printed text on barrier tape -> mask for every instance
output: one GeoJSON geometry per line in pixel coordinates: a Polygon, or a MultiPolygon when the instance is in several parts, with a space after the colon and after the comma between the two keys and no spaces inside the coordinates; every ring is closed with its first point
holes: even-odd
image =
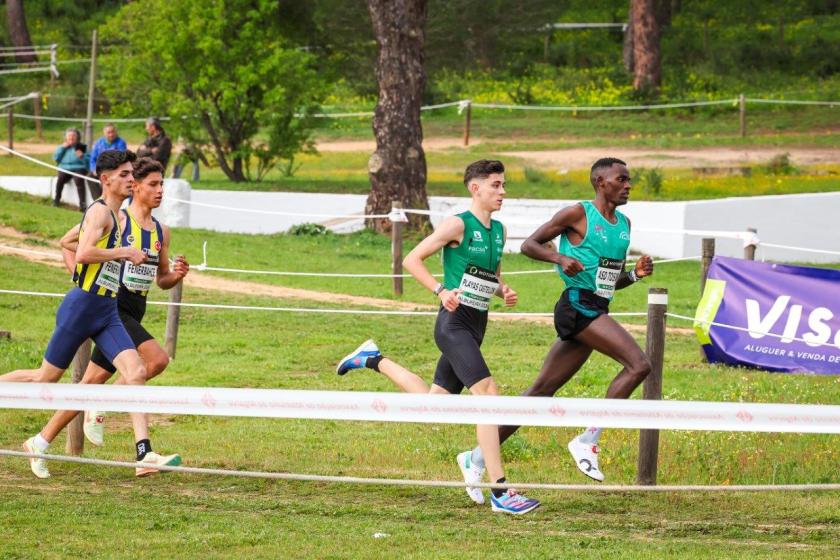
{"type": "Polygon", "coordinates": [[[640,429],[663,429],[768,432],[840,433],[840,405],[818,405],[562,398],[453,395],[424,395],[389,393],[188,387],[95,385],[24,383],[0,383],[0,408],[87,410],[228,416],[464,424],[517,425],[558,427],[565,426],[640,429]]]}

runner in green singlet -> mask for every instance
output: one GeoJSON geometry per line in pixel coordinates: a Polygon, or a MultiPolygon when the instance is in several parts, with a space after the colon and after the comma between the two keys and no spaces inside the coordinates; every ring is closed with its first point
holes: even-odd
{"type": "MultiPolygon", "coordinates": [[[[490,218],[492,214],[500,209],[505,195],[504,165],[499,161],[481,160],[469,165],[465,170],[464,183],[472,197],[470,210],[443,220],[435,231],[414,248],[404,260],[404,265],[418,282],[438,297],[441,304],[435,325],[435,341],[441,352],[431,387],[421,378],[394,361],[383,356],[374,342],[369,340],[339,362],[336,373],[343,375],[352,369],[367,367],[383,374],[404,391],[413,393],[459,394],[465,387],[475,395],[497,395],[498,389],[480,350],[487,324],[487,314],[491,297],[500,296],[509,307],[517,303],[518,295],[499,278],[501,257],[505,240],[505,230],[501,223],[490,218]],[[441,284],[428,270],[423,261],[443,249],[444,280],[441,284]]],[[[479,446],[491,481],[505,483],[499,444],[499,428],[492,425],[481,425],[476,428],[479,446]]],[[[527,498],[512,489],[493,489],[490,498],[492,511],[523,515],[541,505],[537,500],[527,498]]],[[[479,465],[471,461],[473,451],[465,451],[455,458],[465,478],[467,494],[477,503],[484,503],[483,491],[471,485],[481,482],[485,469],[484,461],[479,465]]]]}
{"type": "MultiPolygon", "coordinates": [[[[566,288],[555,307],[554,320],[558,338],[547,355],[537,379],[525,392],[524,396],[553,396],[584,364],[594,349],[619,362],[624,367],[608,387],[606,398],[628,398],[649,373],[651,366],[642,350],[630,334],[608,314],[608,307],[615,291],[625,288],[654,272],[650,256],[643,255],[629,271],[624,269],[626,256],[630,241],[630,220],[616,208],[628,202],[631,187],[629,171],[623,161],[613,158],[597,160],[591,169],[590,180],[595,190],[595,199],[570,206],[556,213],[551,220],[539,227],[522,245],[522,252],[531,258],[555,264],[566,288]],[[545,244],[562,235],[557,252],[549,248],[545,244]]],[[[598,465],[600,427],[591,427],[567,444],[577,466],[586,475],[600,482],[605,478],[598,465]]],[[[517,430],[517,426],[501,426],[500,441],[504,441],[517,430]]]]}

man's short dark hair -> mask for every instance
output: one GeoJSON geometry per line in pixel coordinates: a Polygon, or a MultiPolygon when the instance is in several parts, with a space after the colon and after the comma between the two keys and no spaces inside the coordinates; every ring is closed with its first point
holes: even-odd
{"type": "Polygon", "coordinates": [[[96,175],[98,176],[105,172],[112,171],[124,164],[134,162],[137,158],[135,153],[129,150],[105,150],[98,155],[96,163],[96,175]]]}
{"type": "Polygon", "coordinates": [[[503,173],[506,171],[502,162],[497,160],[479,160],[468,165],[465,171],[464,178],[464,184],[468,187],[471,181],[476,178],[483,179],[492,174],[503,173]]]}
{"type": "Polygon", "coordinates": [[[134,162],[133,167],[133,176],[136,181],[141,181],[146,178],[150,174],[156,172],[163,174],[164,170],[163,166],[157,161],[147,157],[141,157],[134,162]]]}
{"type": "Polygon", "coordinates": [[[590,181],[593,187],[596,187],[596,182],[598,174],[601,170],[611,168],[614,164],[627,165],[625,162],[617,158],[607,157],[609,158],[602,158],[596,161],[592,166],[590,172],[590,181]]]}

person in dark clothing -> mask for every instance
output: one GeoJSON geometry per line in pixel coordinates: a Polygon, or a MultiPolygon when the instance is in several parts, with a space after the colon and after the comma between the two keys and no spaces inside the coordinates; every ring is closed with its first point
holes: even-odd
{"type": "Polygon", "coordinates": [[[168,163],[171,155],[172,147],[171,139],[167,136],[161,125],[160,119],[156,117],[149,117],[146,121],[146,130],[149,135],[137,150],[138,157],[148,157],[158,162],[166,169],[168,163]]]}
{"type": "Polygon", "coordinates": [[[86,181],[82,176],[87,174],[88,161],[87,146],[80,142],[80,132],[74,128],[66,129],[64,142],[54,150],[53,158],[60,170],[57,177],[54,204],[56,206],[60,205],[63,189],[67,182],[73,180],[77,189],[80,212],[86,210],[86,181]]]}

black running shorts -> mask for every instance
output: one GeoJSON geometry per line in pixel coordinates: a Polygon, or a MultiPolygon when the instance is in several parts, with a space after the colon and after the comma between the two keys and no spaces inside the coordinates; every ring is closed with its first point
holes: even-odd
{"type": "Polygon", "coordinates": [[[441,307],[436,320],[434,334],[436,343],[442,354],[438,361],[433,382],[453,394],[459,394],[465,387],[470,388],[476,383],[492,375],[480,351],[487,324],[487,313],[460,304],[453,313],[441,307]]]}
{"type": "Polygon", "coordinates": [[[587,327],[600,316],[608,313],[609,300],[597,295],[592,291],[575,288],[568,288],[563,293],[555,305],[554,314],[554,324],[558,337],[565,341],[573,338],[587,327]]]}
{"type": "MultiPolygon", "coordinates": [[[[119,316],[136,349],[145,342],[154,338],[141,324],[146,308],[146,297],[133,293],[121,288],[117,298],[119,316]]],[[[93,351],[91,361],[111,373],[115,372],[116,368],[96,346],[93,351]]]]}

